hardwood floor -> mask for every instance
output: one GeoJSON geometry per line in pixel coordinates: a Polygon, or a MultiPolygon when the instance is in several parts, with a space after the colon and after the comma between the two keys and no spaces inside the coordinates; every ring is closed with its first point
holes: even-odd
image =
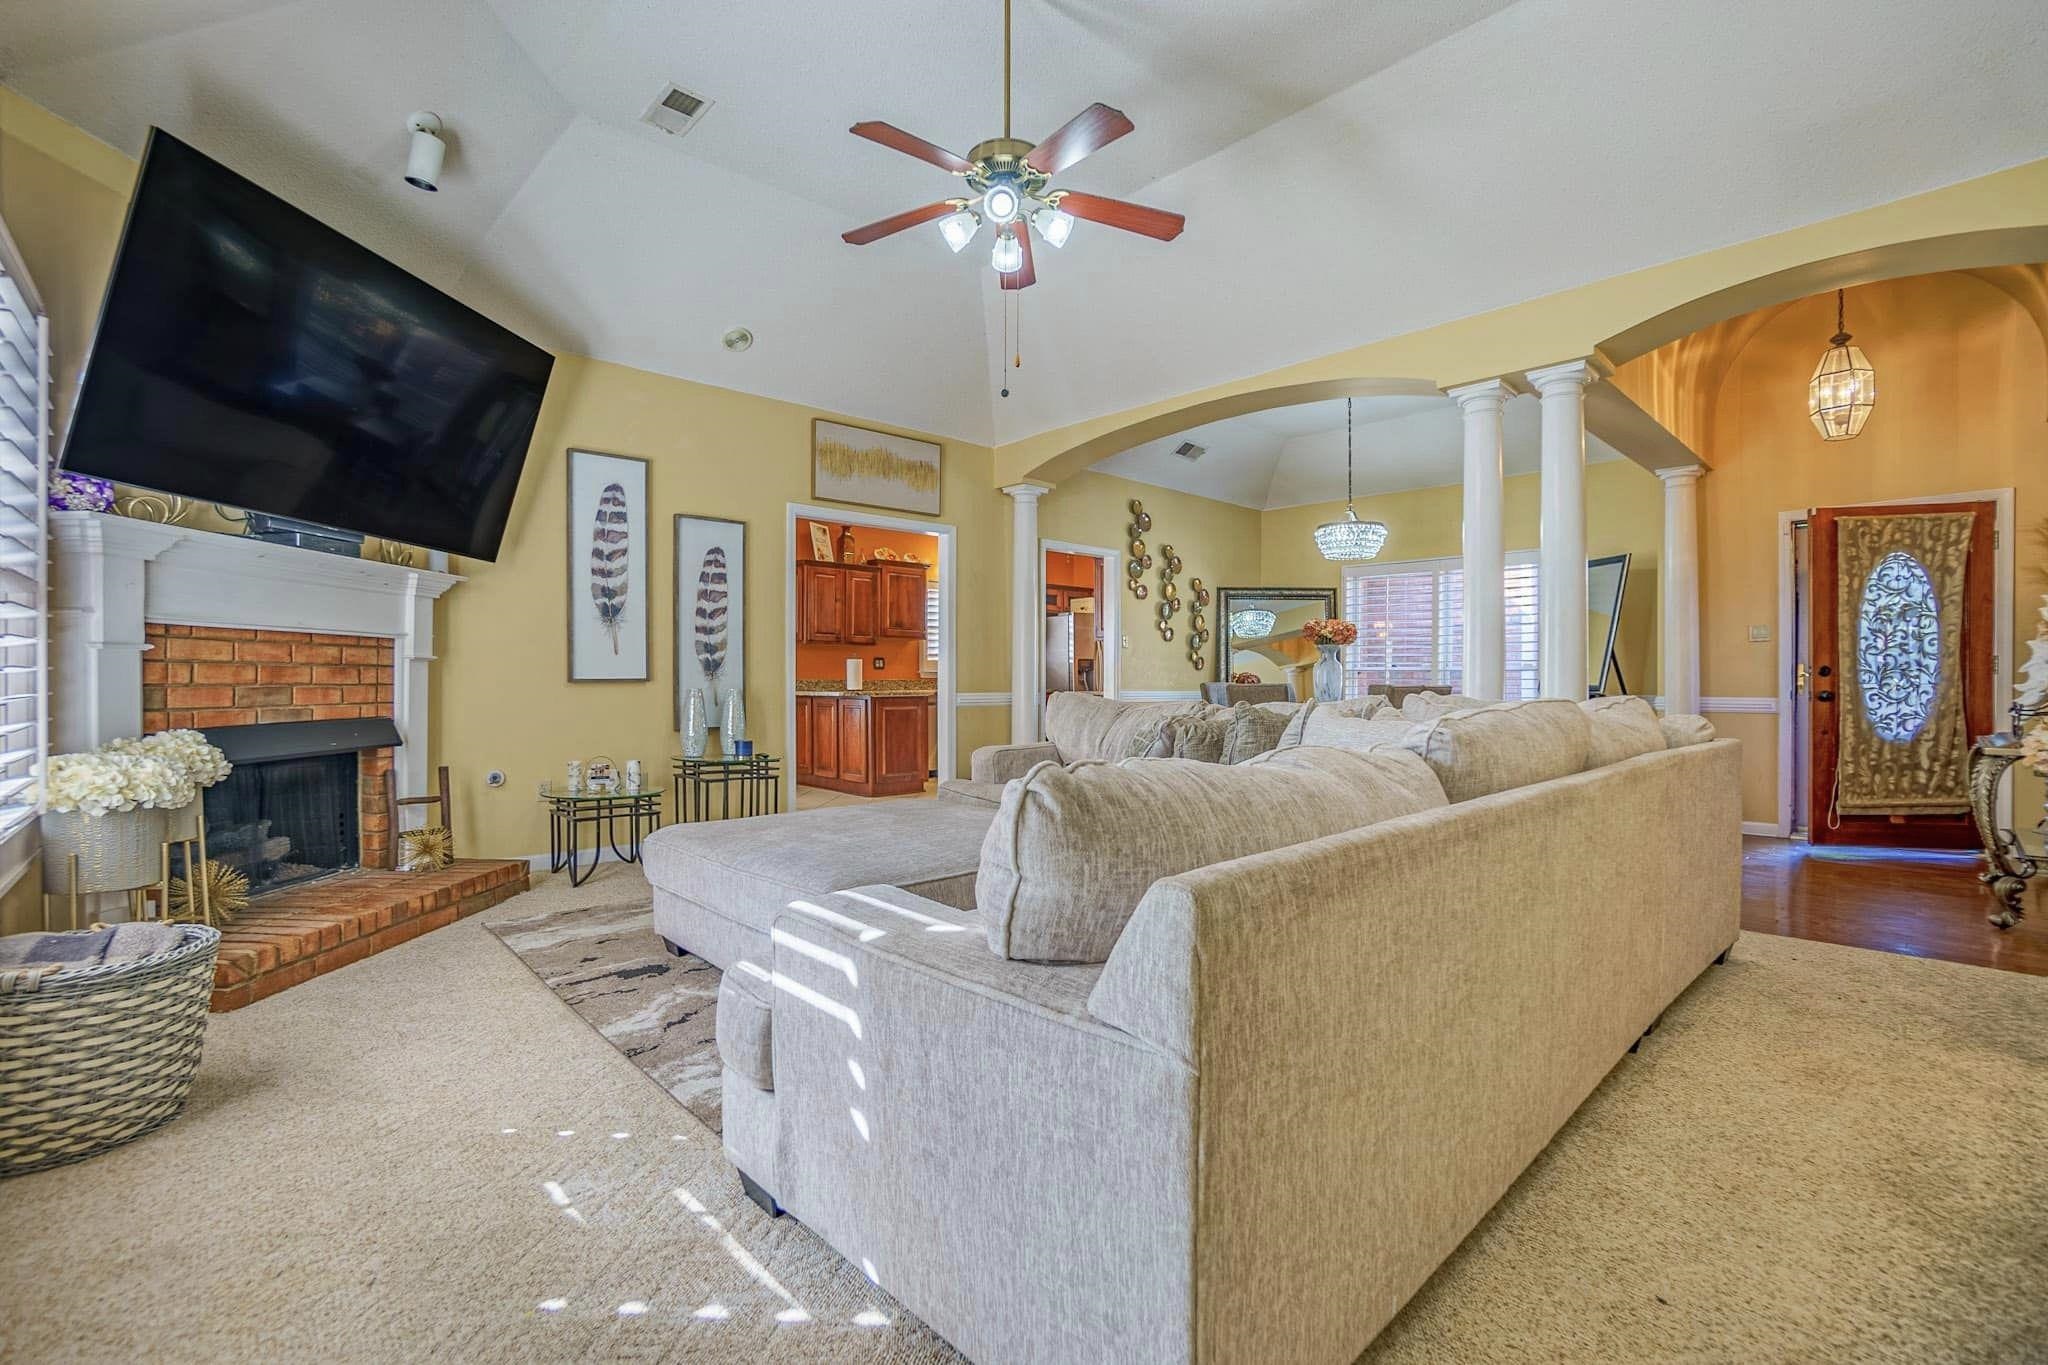
{"type": "Polygon", "coordinates": [[[1889,951],[2038,975],[2048,975],[2048,903],[2038,885],[2029,888],[2026,917],[2011,930],[1999,930],[1986,922],[1996,903],[1976,878],[1983,865],[1981,855],[1842,848],[1817,849],[1803,843],[1765,838],[1745,838],[1742,923],[1747,930],[1889,951]]]}

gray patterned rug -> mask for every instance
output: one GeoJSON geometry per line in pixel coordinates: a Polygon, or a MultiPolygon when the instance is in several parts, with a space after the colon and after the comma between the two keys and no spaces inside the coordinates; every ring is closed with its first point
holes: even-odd
{"type": "MultiPolygon", "coordinates": [[[[716,1134],[722,1132],[720,1065],[714,1035],[715,1007],[720,972],[697,956],[670,956],[651,924],[651,901],[644,880],[621,877],[612,897],[595,904],[577,904],[584,896],[549,895],[549,890],[568,891],[566,878],[555,878],[520,901],[536,905],[532,913],[494,920],[486,925],[557,997],[716,1134]],[[630,887],[638,890],[638,898],[614,899],[630,887]]],[[[600,890],[587,883],[584,893],[600,890]]]]}

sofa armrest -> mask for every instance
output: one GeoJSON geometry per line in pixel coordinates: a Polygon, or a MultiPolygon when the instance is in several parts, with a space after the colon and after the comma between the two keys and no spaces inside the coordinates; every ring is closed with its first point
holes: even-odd
{"type": "Polygon", "coordinates": [[[773,923],[777,1200],[970,1357],[1009,1358],[1028,1340],[1042,1359],[1150,1359],[1188,1356],[1194,1077],[1183,1064],[1088,1015],[1087,997],[1102,968],[1096,964],[1059,966],[1005,961],[989,951],[980,918],[888,887],[869,887],[796,902],[773,923]],[[1063,1311],[1060,1286],[1089,1285],[1088,1300],[1123,1306],[1116,1314],[1063,1311]]]}
{"type": "Polygon", "coordinates": [[[1051,743],[982,746],[973,752],[970,762],[970,777],[974,782],[1000,785],[1027,774],[1032,767],[1041,762],[1061,762],[1059,752],[1051,743]]]}

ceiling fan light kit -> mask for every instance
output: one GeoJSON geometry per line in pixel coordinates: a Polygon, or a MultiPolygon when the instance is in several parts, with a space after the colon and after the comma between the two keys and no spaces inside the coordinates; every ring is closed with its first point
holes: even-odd
{"type": "Polygon", "coordinates": [[[841,234],[847,243],[861,246],[936,219],[943,239],[954,253],[964,250],[984,217],[998,229],[990,258],[1005,290],[1021,290],[1035,283],[1031,233],[1057,249],[1067,243],[1077,217],[1169,242],[1185,227],[1183,216],[1103,197],[1050,188],[1054,176],[1134,129],[1124,113],[1101,103],[1092,104],[1039,144],[1010,136],[1010,7],[1007,0],[1004,7],[1004,135],[977,143],[965,157],[886,123],[872,120],[852,125],[851,133],[925,161],[964,179],[973,197],[939,201],[841,234]]]}

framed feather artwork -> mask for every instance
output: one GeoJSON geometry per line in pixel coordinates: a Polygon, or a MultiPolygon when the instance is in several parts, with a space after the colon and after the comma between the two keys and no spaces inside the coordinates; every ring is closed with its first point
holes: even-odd
{"type": "Polygon", "coordinates": [[[727,519],[679,514],[675,516],[675,599],[677,616],[676,703],[677,729],[681,730],[684,701],[693,687],[703,690],[710,729],[720,728],[724,695],[736,689],[744,696],[746,523],[727,519]]]}
{"type": "Polygon", "coordinates": [[[648,462],[639,458],[572,449],[569,453],[568,537],[569,682],[648,681],[651,595],[649,581],[648,462]]]}

